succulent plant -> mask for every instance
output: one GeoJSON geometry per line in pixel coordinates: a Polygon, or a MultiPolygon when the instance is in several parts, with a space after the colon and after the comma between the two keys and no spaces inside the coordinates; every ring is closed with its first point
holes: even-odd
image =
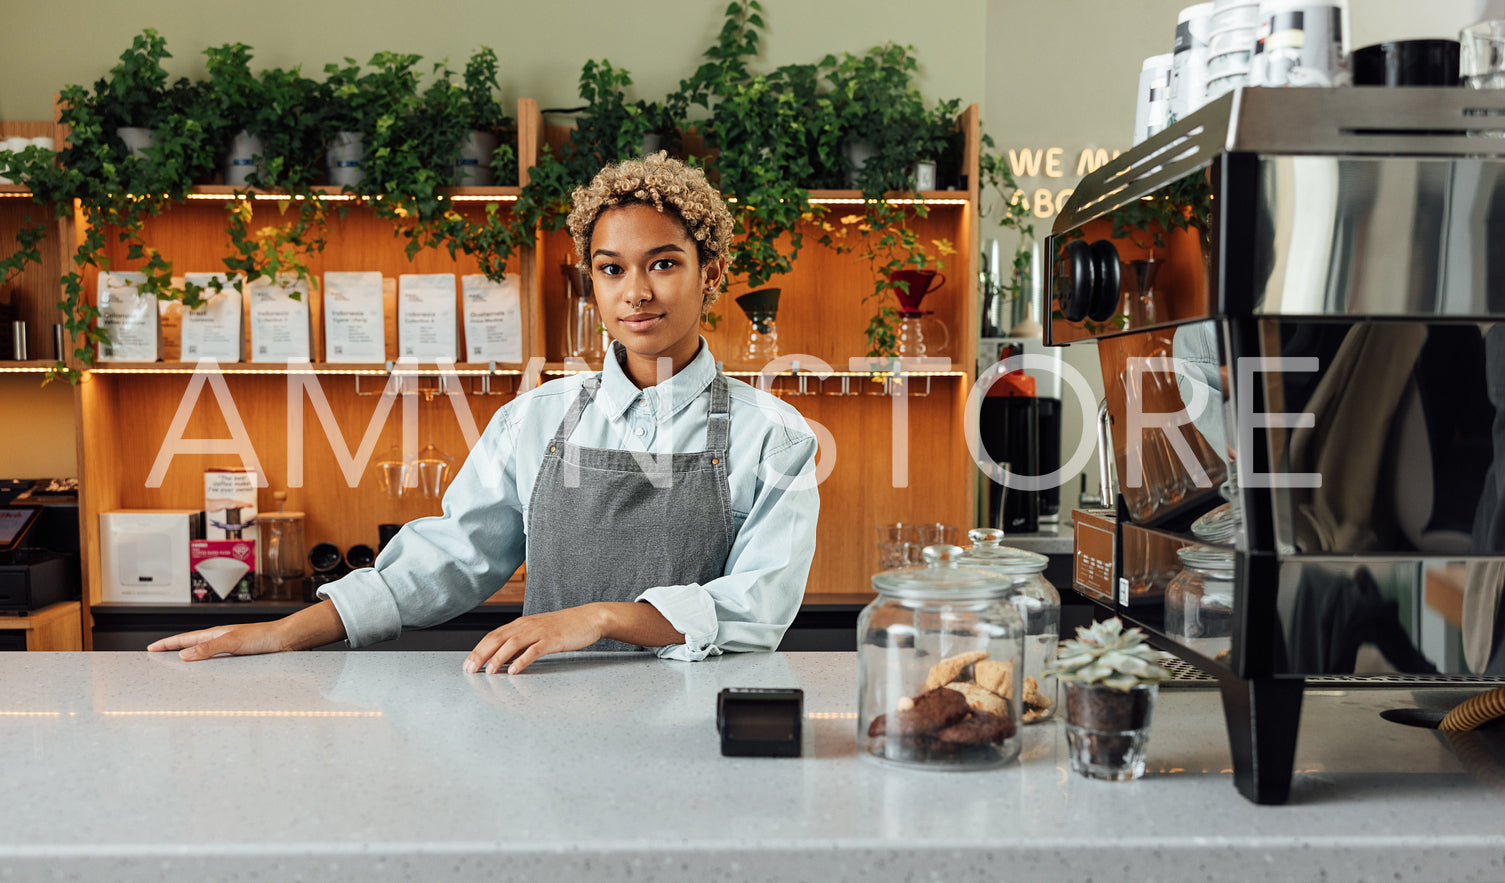
{"type": "Polygon", "coordinates": [[[1077,638],[1061,642],[1056,658],[1043,672],[1048,676],[1052,675],[1063,681],[1102,685],[1125,691],[1137,685],[1164,680],[1170,677],[1170,673],[1155,663],[1152,649],[1145,641],[1144,633],[1138,627],[1124,629],[1121,621],[1115,617],[1077,630],[1077,638]]]}

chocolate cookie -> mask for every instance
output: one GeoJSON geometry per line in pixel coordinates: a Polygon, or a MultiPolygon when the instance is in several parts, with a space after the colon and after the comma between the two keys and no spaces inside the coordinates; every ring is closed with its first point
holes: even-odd
{"type": "Polygon", "coordinates": [[[980,745],[1001,743],[1014,733],[1014,725],[1007,717],[974,710],[966,719],[944,728],[936,734],[937,741],[943,744],[956,745],[980,745]]]}
{"type": "Polygon", "coordinates": [[[895,732],[906,734],[934,734],[963,720],[970,710],[966,700],[960,692],[942,687],[938,687],[914,697],[913,707],[895,713],[895,720],[890,724],[895,732]]]}

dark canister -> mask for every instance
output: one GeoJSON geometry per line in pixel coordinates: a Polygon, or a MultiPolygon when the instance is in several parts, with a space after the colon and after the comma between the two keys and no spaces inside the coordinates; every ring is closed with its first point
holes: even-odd
{"type": "Polygon", "coordinates": [[[1386,42],[1367,46],[1354,51],[1351,58],[1351,68],[1354,86],[1457,86],[1460,82],[1460,44],[1457,40],[1439,39],[1420,39],[1386,42]]]}

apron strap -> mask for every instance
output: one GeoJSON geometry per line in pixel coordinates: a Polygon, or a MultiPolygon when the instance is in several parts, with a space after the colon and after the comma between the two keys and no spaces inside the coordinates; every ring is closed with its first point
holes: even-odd
{"type": "Polygon", "coordinates": [[[587,405],[593,400],[594,392],[600,385],[600,374],[595,374],[585,380],[579,394],[557,428],[555,435],[552,441],[556,445],[566,442],[576,427],[587,405]]]}
{"type": "Polygon", "coordinates": [[[724,376],[718,371],[711,384],[711,390],[706,441],[706,451],[724,459],[729,443],[729,388],[724,376]]]}

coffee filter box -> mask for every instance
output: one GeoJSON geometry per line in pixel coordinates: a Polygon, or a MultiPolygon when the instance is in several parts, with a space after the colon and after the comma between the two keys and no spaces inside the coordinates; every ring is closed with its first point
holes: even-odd
{"type": "Polygon", "coordinates": [[[454,362],[457,357],[457,316],[455,274],[404,274],[399,277],[398,298],[398,334],[400,358],[436,362],[454,362]]]}
{"type": "Polygon", "coordinates": [[[98,326],[109,335],[109,342],[97,344],[97,358],[107,361],[154,361],[158,359],[161,340],[157,299],[149,294],[140,294],[139,287],[147,281],[144,272],[99,272],[97,279],[98,326]]]}
{"type": "Polygon", "coordinates": [[[522,362],[522,332],[521,309],[516,275],[505,275],[500,281],[494,281],[481,274],[467,274],[461,278],[466,360],[474,362],[522,362]]]}
{"type": "Polygon", "coordinates": [[[189,558],[192,600],[197,603],[236,602],[247,602],[254,599],[255,571],[255,542],[243,540],[192,540],[189,544],[189,558]]]}
{"type": "Polygon", "coordinates": [[[323,308],[326,362],[386,362],[383,275],[378,272],[325,272],[324,278],[323,308]]]}

